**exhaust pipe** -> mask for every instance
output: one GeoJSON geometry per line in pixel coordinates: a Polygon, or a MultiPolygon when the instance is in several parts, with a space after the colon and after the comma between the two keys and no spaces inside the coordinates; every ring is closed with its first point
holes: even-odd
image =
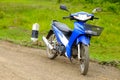
{"type": "Polygon", "coordinates": [[[46,38],[46,37],[43,36],[42,38],[47,47],[52,50],[53,48],[53,47],[48,41],[46,38]]]}

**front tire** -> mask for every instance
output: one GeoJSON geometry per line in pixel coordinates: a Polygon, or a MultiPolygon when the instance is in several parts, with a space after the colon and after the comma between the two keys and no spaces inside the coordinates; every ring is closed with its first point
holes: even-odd
{"type": "Polygon", "coordinates": [[[81,57],[80,62],[80,71],[82,75],[86,75],[88,71],[89,63],[89,55],[88,46],[87,46],[83,44],[80,45],[79,43],[80,47],[77,49],[80,49],[80,59],[81,57]]]}

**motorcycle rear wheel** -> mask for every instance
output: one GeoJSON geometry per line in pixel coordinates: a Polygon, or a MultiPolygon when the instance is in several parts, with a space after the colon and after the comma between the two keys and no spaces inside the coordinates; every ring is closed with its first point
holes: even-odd
{"type": "MultiPolygon", "coordinates": [[[[47,47],[46,46],[47,55],[49,59],[55,59],[57,57],[57,53],[54,49],[52,50],[51,50],[47,47]]],[[[54,47],[57,43],[56,37],[52,32],[47,38],[49,43],[54,47]]]]}
{"type": "Polygon", "coordinates": [[[89,63],[89,55],[88,46],[87,46],[83,44],[80,45],[79,43],[80,47],[81,48],[77,48],[80,49],[80,58],[81,56],[80,63],[80,71],[82,75],[86,75],[88,71],[89,63]]]}

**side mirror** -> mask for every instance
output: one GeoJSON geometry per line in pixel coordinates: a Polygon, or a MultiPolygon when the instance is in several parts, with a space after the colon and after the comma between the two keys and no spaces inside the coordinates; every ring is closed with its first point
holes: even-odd
{"type": "Polygon", "coordinates": [[[60,9],[64,10],[69,12],[69,11],[65,5],[60,5],[60,9]]]}
{"type": "Polygon", "coordinates": [[[101,12],[102,10],[102,9],[98,7],[98,8],[93,9],[92,13],[101,12]]]}

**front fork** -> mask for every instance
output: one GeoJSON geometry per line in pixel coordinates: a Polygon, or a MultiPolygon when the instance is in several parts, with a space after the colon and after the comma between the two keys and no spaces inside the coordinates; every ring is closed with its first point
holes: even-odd
{"type": "MultiPolygon", "coordinates": [[[[81,47],[80,49],[81,44],[78,44],[78,60],[79,60],[83,59],[81,57],[81,47]]],[[[87,45],[88,47],[90,46],[88,45],[87,45]]]]}
{"type": "Polygon", "coordinates": [[[78,44],[78,60],[81,60],[80,51],[80,44],[78,44]]]}

